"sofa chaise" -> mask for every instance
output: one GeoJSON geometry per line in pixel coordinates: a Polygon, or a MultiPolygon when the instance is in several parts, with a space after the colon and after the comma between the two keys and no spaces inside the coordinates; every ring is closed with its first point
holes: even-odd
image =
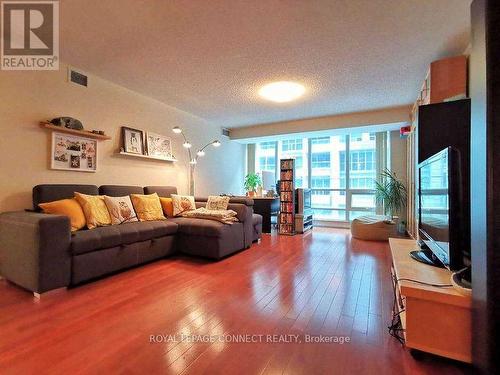
{"type": "MultiPolygon", "coordinates": [[[[146,187],[109,185],[98,186],[90,185],[38,185],[33,188],[33,211],[0,213],[0,274],[6,279],[38,295],[51,290],[74,285],[114,272],[174,254],[178,252],[217,260],[239,251],[250,247],[252,242],[259,238],[258,218],[253,213],[253,200],[246,198],[231,198],[228,208],[236,211],[239,222],[229,225],[211,220],[185,218],[181,217],[158,221],[134,222],[71,232],[69,217],[41,213],[37,204],[73,197],[75,192],[94,195],[122,196],[132,194],[149,194],[156,193],[160,196],[167,197],[178,192],[174,186],[150,186],[146,187]]],[[[206,198],[195,198],[197,207],[205,206],[206,198]]]]}

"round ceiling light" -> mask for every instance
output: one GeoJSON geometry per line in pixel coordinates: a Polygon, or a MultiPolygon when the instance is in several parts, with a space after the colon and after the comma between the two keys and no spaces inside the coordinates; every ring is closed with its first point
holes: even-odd
{"type": "Polygon", "coordinates": [[[299,98],[305,93],[305,87],[299,83],[288,81],[280,81],[267,84],[260,88],[259,95],[265,99],[275,102],[280,103],[289,102],[299,98]]]}

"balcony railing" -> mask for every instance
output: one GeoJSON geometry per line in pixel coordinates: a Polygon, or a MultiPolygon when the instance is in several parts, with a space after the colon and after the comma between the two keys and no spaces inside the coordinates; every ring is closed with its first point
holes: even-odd
{"type": "Polygon", "coordinates": [[[371,213],[374,214],[377,210],[375,199],[375,189],[317,188],[312,188],[311,206],[316,214],[317,219],[321,220],[342,221],[350,221],[358,216],[371,213]],[[324,205],[317,201],[324,196],[324,205]],[[362,200],[359,200],[359,196],[363,196],[362,200]],[[339,193],[337,196],[331,193],[339,193]],[[367,200],[371,202],[362,202],[367,200]]]}

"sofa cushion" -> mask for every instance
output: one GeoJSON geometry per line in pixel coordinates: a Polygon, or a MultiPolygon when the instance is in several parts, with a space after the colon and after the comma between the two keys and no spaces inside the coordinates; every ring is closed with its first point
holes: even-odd
{"type": "Polygon", "coordinates": [[[110,185],[103,185],[99,187],[99,194],[114,197],[119,197],[134,194],[144,194],[144,190],[142,187],[138,186],[111,185],[110,185]]]}
{"type": "Polygon", "coordinates": [[[201,236],[214,237],[221,237],[230,229],[231,225],[222,223],[217,221],[196,218],[192,218],[178,217],[179,218],[168,219],[168,221],[174,222],[178,224],[179,226],[178,232],[187,235],[201,236]]]}
{"type": "Polygon", "coordinates": [[[177,224],[171,221],[150,221],[146,222],[136,222],[104,227],[100,227],[90,230],[85,230],[79,231],[73,234],[71,244],[71,250],[73,254],[81,254],[93,251],[152,239],[175,234],[178,228],[177,224]]]}
{"type": "Polygon", "coordinates": [[[255,226],[263,223],[263,216],[259,214],[254,213],[252,216],[252,224],[255,226]]]}
{"type": "Polygon", "coordinates": [[[172,194],[177,194],[177,188],[174,186],[147,186],[145,187],[144,188],[144,194],[151,194],[156,193],[161,197],[167,197],[165,198],[171,197],[172,194]]]}
{"type": "Polygon", "coordinates": [[[74,193],[78,192],[89,195],[97,195],[99,194],[97,186],[93,185],[60,184],[41,184],[43,185],[38,185],[33,188],[33,203],[35,211],[41,211],[38,205],[41,203],[51,202],[63,199],[70,199],[74,197],[74,193]]]}

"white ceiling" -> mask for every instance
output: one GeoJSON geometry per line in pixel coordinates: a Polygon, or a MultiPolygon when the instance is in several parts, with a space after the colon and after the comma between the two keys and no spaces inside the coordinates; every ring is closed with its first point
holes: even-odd
{"type": "Polygon", "coordinates": [[[76,67],[104,78],[225,127],[232,127],[377,109],[407,104],[414,101],[429,64],[433,60],[462,53],[468,45],[470,24],[469,15],[470,0],[228,0],[119,0],[61,0],[61,59],[76,67]],[[308,90],[305,96],[296,102],[280,104],[265,102],[255,94],[262,84],[275,80],[296,80],[305,84],[308,90]]]}

